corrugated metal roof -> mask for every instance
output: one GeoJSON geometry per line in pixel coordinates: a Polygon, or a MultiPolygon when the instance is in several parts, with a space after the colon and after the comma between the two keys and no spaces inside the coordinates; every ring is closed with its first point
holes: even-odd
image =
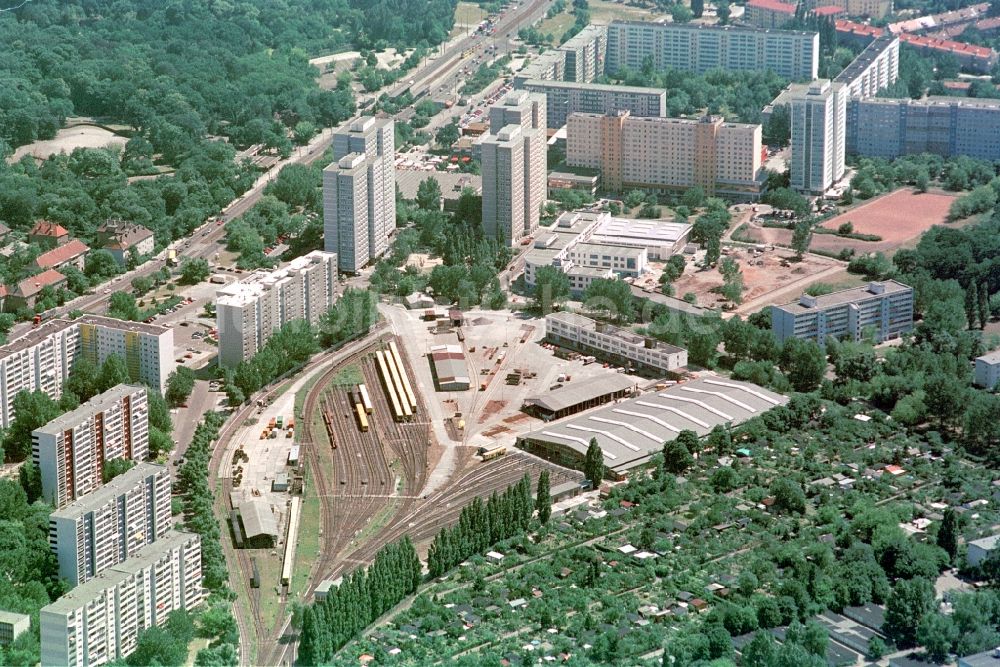
{"type": "Polygon", "coordinates": [[[539,396],[530,397],[525,400],[525,404],[535,406],[553,412],[557,412],[571,407],[580,403],[613,393],[634,388],[636,383],[625,375],[617,374],[599,376],[588,380],[573,382],[563,387],[539,396]]]}
{"type": "Polygon", "coordinates": [[[261,499],[251,499],[240,503],[239,510],[245,531],[245,536],[248,540],[261,535],[270,536],[274,538],[278,537],[277,521],[274,516],[269,503],[261,499]]]}

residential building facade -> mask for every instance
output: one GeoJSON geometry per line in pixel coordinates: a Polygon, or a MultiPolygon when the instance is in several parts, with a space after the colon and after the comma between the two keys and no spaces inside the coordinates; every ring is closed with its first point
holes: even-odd
{"type": "Polygon", "coordinates": [[[127,657],[137,648],[139,634],[146,629],[163,625],[173,610],[190,611],[197,607],[205,597],[202,581],[200,536],[172,530],[160,539],[142,548],[132,557],[110,568],[40,610],[39,617],[41,633],[41,664],[45,666],[95,667],[127,657]]]}
{"type": "Polygon", "coordinates": [[[112,567],[137,554],[140,549],[163,537],[171,527],[171,485],[169,472],[165,466],[142,462],[111,480],[101,488],[52,513],[49,520],[49,543],[59,562],[59,575],[74,586],[84,583],[112,567]]]}
{"type": "Polygon", "coordinates": [[[572,82],[585,83],[592,81],[604,73],[607,45],[607,26],[601,25],[588,25],[575,35],[557,48],[565,54],[565,63],[563,73],[563,80],[572,82]]]}
{"type": "Polygon", "coordinates": [[[650,338],[640,336],[626,329],[622,329],[570,312],[556,312],[545,316],[546,340],[586,353],[591,352],[596,356],[646,372],[657,374],[670,374],[687,365],[687,350],[650,338]]]}
{"type": "Polygon", "coordinates": [[[878,92],[896,82],[899,75],[899,59],[900,39],[892,34],[884,34],[871,42],[832,82],[844,85],[848,98],[858,98],[865,99],[875,97],[878,92]]]}
{"type": "Polygon", "coordinates": [[[118,385],[32,432],[32,456],[41,478],[42,496],[57,509],[65,507],[77,499],[101,487],[104,464],[114,459],[141,461],[147,459],[149,439],[147,388],[140,385],[118,385]]]}
{"type": "Polygon", "coordinates": [[[757,27],[771,29],[780,28],[795,17],[797,5],[773,0],[749,0],[746,4],[743,21],[757,27]]]}
{"type": "Polygon", "coordinates": [[[324,250],[337,254],[342,272],[355,273],[388,251],[390,237],[395,229],[395,178],[394,121],[389,118],[360,117],[351,122],[347,129],[334,133],[332,145],[334,160],[324,171],[324,250]]]}
{"type": "Polygon", "coordinates": [[[0,610],[0,646],[9,645],[23,633],[28,631],[30,627],[30,615],[22,614],[0,610]]]}
{"type": "Polygon", "coordinates": [[[843,176],[845,170],[846,120],[847,95],[844,85],[826,80],[819,80],[812,83],[804,94],[794,96],[791,101],[791,152],[790,185],[795,190],[811,194],[822,194],[843,176]]]}
{"type": "Polygon", "coordinates": [[[929,97],[921,100],[901,99],[882,99],[852,100],[848,103],[846,151],[851,154],[890,159],[904,155],[931,153],[947,157],[963,155],[989,161],[1000,160],[1000,100],[946,97],[929,97]]]}
{"type": "Polygon", "coordinates": [[[993,390],[1000,382],[1000,351],[994,351],[987,354],[980,356],[975,359],[974,379],[975,384],[988,390],[993,390]]]}
{"type": "Polygon", "coordinates": [[[812,340],[823,346],[828,337],[857,341],[870,332],[878,343],[913,330],[913,288],[893,280],[879,282],[871,282],[867,286],[847,289],[816,297],[803,294],[799,301],[771,308],[772,329],[779,344],[791,337],[812,340]]]}
{"type": "Polygon", "coordinates": [[[217,291],[216,314],[220,365],[231,368],[252,357],[264,347],[271,335],[291,320],[306,320],[314,325],[335,304],[338,261],[337,253],[313,251],[276,270],[255,272],[245,279],[230,284],[217,291]]]}
{"type": "Polygon", "coordinates": [[[115,219],[110,219],[103,224],[97,229],[99,247],[108,250],[120,266],[127,266],[129,254],[134,254],[137,258],[150,254],[154,251],[155,243],[154,235],[152,231],[138,224],[115,219]]]}
{"type": "Polygon", "coordinates": [[[641,70],[647,58],[652,58],[655,69],[662,70],[669,68],[701,74],[716,69],[731,71],[760,71],[769,69],[786,78],[796,80],[812,80],[817,78],[819,59],[819,33],[784,30],[772,30],[743,26],[718,26],[690,23],[624,21],[615,20],[608,27],[606,72],[613,73],[624,67],[637,71],[641,70]]]}
{"type": "Polygon", "coordinates": [[[638,87],[556,81],[549,81],[537,79],[525,81],[521,87],[527,91],[546,95],[546,124],[548,128],[560,128],[566,124],[568,116],[573,113],[583,113],[606,114],[616,111],[625,110],[635,117],[663,117],[666,113],[666,94],[664,90],[638,87]]]}
{"type": "Polygon", "coordinates": [[[600,169],[604,190],[615,192],[638,188],[662,192],[678,192],[698,185],[711,194],[725,194],[738,198],[752,199],[757,197],[763,184],[761,125],[725,123],[721,116],[705,116],[698,120],[671,118],[634,118],[627,111],[609,114],[571,114],[567,122],[566,164],[570,166],[600,169]]]}
{"type": "Polygon", "coordinates": [[[175,366],[172,328],[90,315],[85,315],[73,320],[53,320],[44,323],[24,336],[0,347],[0,426],[7,427],[14,417],[13,398],[21,391],[42,391],[55,401],[61,397],[63,384],[76,360],[81,356],[98,365],[114,353],[124,359],[132,381],[142,381],[163,394],[167,378],[175,366]]]}

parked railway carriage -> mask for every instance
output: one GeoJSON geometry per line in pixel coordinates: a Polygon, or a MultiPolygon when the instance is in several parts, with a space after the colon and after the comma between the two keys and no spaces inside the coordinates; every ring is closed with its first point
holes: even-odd
{"type": "Polygon", "coordinates": [[[479,452],[482,461],[485,462],[504,456],[507,452],[506,446],[498,446],[490,448],[482,447],[479,452]]]}
{"type": "Polygon", "coordinates": [[[389,341],[389,347],[399,372],[406,398],[409,403],[412,410],[415,414],[417,407],[416,398],[409,377],[405,370],[398,347],[395,341],[389,341]]]}
{"type": "Polygon", "coordinates": [[[385,356],[382,351],[376,351],[375,354],[379,371],[393,414],[395,421],[403,421],[403,414],[397,394],[393,384],[392,378],[387,365],[385,356]]]}
{"type": "Polygon", "coordinates": [[[367,432],[369,428],[367,416],[363,407],[361,403],[356,403],[355,408],[358,419],[359,427],[362,432],[367,432]]]}

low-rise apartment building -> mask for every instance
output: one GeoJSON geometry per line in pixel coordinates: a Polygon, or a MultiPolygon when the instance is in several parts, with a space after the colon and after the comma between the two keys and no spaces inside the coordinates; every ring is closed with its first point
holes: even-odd
{"type": "Polygon", "coordinates": [[[657,375],[672,374],[687,365],[687,350],[619,328],[570,312],[558,312],[545,316],[546,339],[556,344],[590,354],[611,362],[631,367],[636,370],[657,375]]]}
{"type": "Polygon", "coordinates": [[[171,485],[169,472],[165,466],[142,462],[111,480],[101,488],[52,513],[49,519],[49,543],[59,562],[59,575],[74,586],[84,583],[138,553],[140,549],[163,537],[171,527],[171,485]]]}
{"type": "Polygon", "coordinates": [[[41,478],[42,496],[57,509],[65,507],[77,499],[101,487],[104,464],[115,459],[142,461],[148,457],[149,434],[147,389],[140,385],[119,385],[90,399],[71,412],[64,414],[32,432],[32,456],[41,478]]]}
{"type": "Polygon", "coordinates": [[[1000,351],[994,351],[987,354],[980,356],[975,359],[974,381],[975,384],[988,390],[993,390],[1000,382],[1000,351]]]}
{"type": "Polygon", "coordinates": [[[23,614],[0,610],[0,646],[9,645],[23,633],[28,631],[30,627],[30,616],[23,614]]]}
{"type": "Polygon", "coordinates": [[[94,667],[123,659],[135,651],[140,633],[145,629],[163,625],[172,611],[195,609],[205,597],[202,581],[200,536],[194,534],[171,530],[161,539],[140,549],[134,556],[106,570],[98,576],[74,588],[54,602],[42,608],[39,614],[41,633],[41,664],[45,666],[94,667]]]}
{"type": "Polygon", "coordinates": [[[766,177],[762,168],[762,131],[760,125],[726,123],[721,116],[705,116],[698,120],[650,117],[638,118],[624,111],[604,115],[576,113],[570,115],[567,122],[566,161],[568,166],[600,169],[603,190],[617,192],[637,188],[658,192],[679,192],[698,185],[710,194],[722,194],[741,199],[755,199],[759,195],[766,177]]]}
{"type": "Polygon", "coordinates": [[[560,128],[565,125],[569,115],[573,113],[586,113],[605,114],[620,110],[627,111],[634,117],[661,117],[666,115],[666,94],[664,90],[639,87],[533,79],[523,82],[521,88],[530,92],[539,93],[546,95],[547,128],[560,128]]]}
{"type": "Polygon", "coordinates": [[[746,4],[743,21],[756,27],[772,29],[781,27],[795,18],[797,7],[795,3],[790,4],[776,0],[749,0],[746,4]]]}
{"type": "Polygon", "coordinates": [[[828,337],[858,341],[869,332],[878,343],[896,337],[913,330],[913,288],[893,280],[887,280],[818,296],[803,295],[798,302],[771,307],[772,329],[779,345],[789,338],[810,339],[823,346],[828,337]]]}
{"type": "Polygon", "coordinates": [[[313,251],[278,269],[257,271],[241,281],[232,283],[217,291],[216,314],[219,343],[219,364],[231,368],[255,355],[278,329],[289,321],[299,319],[315,324],[335,304],[338,261],[337,253],[313,251]]]}

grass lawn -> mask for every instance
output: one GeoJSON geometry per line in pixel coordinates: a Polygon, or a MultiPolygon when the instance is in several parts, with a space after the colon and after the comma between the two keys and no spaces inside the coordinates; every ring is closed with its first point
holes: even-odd
{"type": "Polygon", "coordinates": [[[487,12],[476,3],[466,2],[458,2],[455,13],[455,24],[451,32],[450,37],[454,37],[461,34],[469,32],[469,26],[476,26],[487,17],[487,12]]]}
{"type": "Polygon", "coordinates": [[[565,11],[551,18],[546,18],[539,24],[538,29],[541,34],[551,34],[556,44],[560,42],[562,35],[575,23],[575,17],[569,11],[565,11]]]}
{"type": "Polygon", "coordinates": [[[633,20],[652,20],[664,16],[665,13],[644,8],[629,6],[621,2],[614,2],[610,0],[589,0],[591,20],[598,23],[609,23],[614,19],[633,20]]]}

